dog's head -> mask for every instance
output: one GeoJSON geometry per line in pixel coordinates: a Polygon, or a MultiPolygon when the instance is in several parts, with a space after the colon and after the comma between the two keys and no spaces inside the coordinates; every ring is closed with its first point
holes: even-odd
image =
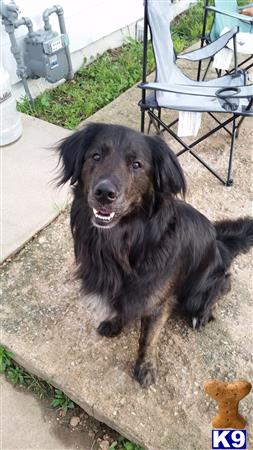
{"type": "Polygon", "coordinates": [[[88,126],[63,140],[58,147],[63,165],[62,175],[59,184],[66,183],[69,179],[72,185],[78,184],[86,198],[92,213],[92,223],[96,226],[102,228],[110,228],[135,209],[140,208],[158,193],[162,194],[173,195],[180,193],[185,193],[186,185],[182,170],[176,157],[162,139],[142,134],[122,126],[102,124],[89,124],[88,126]]]}

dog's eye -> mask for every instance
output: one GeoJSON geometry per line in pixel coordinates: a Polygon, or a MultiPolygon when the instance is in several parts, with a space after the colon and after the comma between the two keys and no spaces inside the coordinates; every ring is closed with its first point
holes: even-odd
{"type": "Polygon", "coordinates": [[[138,161],[134,161],[132,164],[133,169],[137,169],[141,168],[141,163],[138,161]]]}
{"type": "Polygon", "coordinates": [[[97,153],[96,153],[92,155],[93,160],[98,161],[101,159],[101,155],[97,153]]]}

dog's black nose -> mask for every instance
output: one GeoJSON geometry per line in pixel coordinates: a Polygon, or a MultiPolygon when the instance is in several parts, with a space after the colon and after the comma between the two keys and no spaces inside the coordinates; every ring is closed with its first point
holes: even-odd
{"type": "Polygon", "coordinates": [[[94,191],[95,198],[99,201],[106,201],[113,202],[117,197],[118,196],[118,192],[116,186],[109,180],[102,180],[95,186],[94,191]]]}

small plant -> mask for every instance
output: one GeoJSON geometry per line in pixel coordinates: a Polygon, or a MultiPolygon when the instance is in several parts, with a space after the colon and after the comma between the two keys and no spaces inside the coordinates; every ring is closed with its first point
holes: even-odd
{"type": "Polygon", "coordinates": [[[126,450],[143,450],[142,448],[135,444],[129,441],[123,441],[122,446],[123,444],[123,449],[126,450]]]}
{"type": "Polygon", "coordinates": [[[10,352],[6,351],[4,347],[0,346],[0,373],[5,373],[5,372],[11,365],[11,359],[12,355],[10,352]]]}
{"type": "Polygon", "coordinates": [[[75,406],[75,404],[67,397],[65,393],[58,389],[55,389],[54,394],[54,398],[51,404],[52,406],[61,410],[65,412],[66,413],[69,409],[73,409],[75,406]]]}
{"type": "Polygon", "coordinates": [[[54,387],[50,384],[36,376],[27,372],[12,359],[13,354],[9,352],[2,346],[0,346],[0,373],[5,374],[7,380],[11,382],[15,386],[21,386],[33,392],[41,398],[45,398],[51,395],[54,391],[54,387]]]}
{"type": "Polygon", "coordinates": [[[109,448],[109,450],[142,450],[144,449],[134,443],[129,441],[122,437],[119,437],[117,441],[113,442],[109,448]]]}
{"type": "Polygon", "coordinates": [[[6,371],[6,378],[14,385],[25,385],[25,379],[24,374],[22,369],[16,366],[14,367],[9,367],[6,371]]]}
{"type": "Polygon", "coordinates": [[[66,199],[63,203],[59,204],[55,203],[53,204],[53,208],[56,213],[59,214],[65,211],[68,206],[70,202],[70,195],[68,195],[66,199]]]}

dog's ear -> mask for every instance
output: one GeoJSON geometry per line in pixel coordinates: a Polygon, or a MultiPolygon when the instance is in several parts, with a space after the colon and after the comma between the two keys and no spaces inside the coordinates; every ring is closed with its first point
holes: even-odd
{"type": "Polygon", "coordinates": [[[98,126],[97,124],[89,124],[83,129],[72,134],[66,138],[60,141],[59,145],[57,146],[57,150],[59,153],[59,160],[62,164],[62,169],[61,173],[59,177],[58,185],[64,184],[70,180],[71,185],[75,184],[80,176],[86,153],[96,135],[98,126]]]}
{"type": "Polygon", "coordinates": [[[154,186],[156,191],[163,193],[170,193],[175,195],[180,193],[184,196],[186,192],[186,181],[184,176],[183,171],[179,163],[177,158],[173,152],[164,141],[160,138],[156,136],[155,137],[147,136],[150,140],[150,145],[152,153],[153,162],[154,168],[154,186]]]}

